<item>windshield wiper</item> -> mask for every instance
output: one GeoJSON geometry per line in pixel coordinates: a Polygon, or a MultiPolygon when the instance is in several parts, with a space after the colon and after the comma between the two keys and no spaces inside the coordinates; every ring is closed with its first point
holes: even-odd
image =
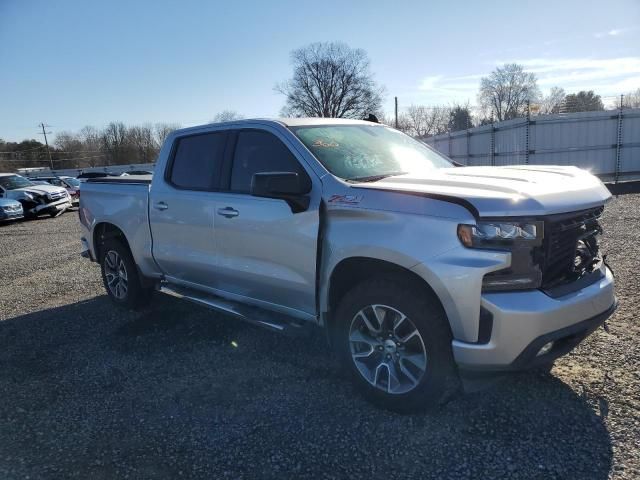
{"type": "Polygon", "coordinates": [[[346,181],[355,182],[373,182],[381,180],[389,177],[401,175],[408,173],[406,172],[392,172],[388,173],[375,175],[347,178],[346,181]]]}

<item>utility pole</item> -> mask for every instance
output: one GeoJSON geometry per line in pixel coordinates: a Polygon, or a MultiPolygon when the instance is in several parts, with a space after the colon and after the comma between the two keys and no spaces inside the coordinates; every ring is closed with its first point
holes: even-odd
{"type": "Polygon", "coordinates": [[[395,101],[395,127],[397,130],[398,126],[398,96],[394,97],[395,101]]]}
{"type": "Polygon", "coordinates": [[[47,137],[47,133],[52,133],[51,131],[47,132],[45,131],[45,127],[49,127],[50,126],[46,125],[43,122],[39,125],[42,129],[42,133],[44,136],[46,146],[49,160],[50,164],[50,169],[52,170],[54,169],[51,154],[48,143],[47,137]]]}

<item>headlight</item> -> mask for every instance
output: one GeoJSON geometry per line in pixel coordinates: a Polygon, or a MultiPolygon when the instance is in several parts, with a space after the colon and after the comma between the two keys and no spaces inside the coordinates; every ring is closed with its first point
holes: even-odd
{"type": "Polygon", "coordinates": [[[22,198],[29,201],[33,201],[34,200],[34,196],[31,194],[27,192],[20,192],[22,193],[20,198],[22,198]]]}
{"type": "Polygon", "coordinates": [[[511,263],[509,267],[485,275],[483,279],[483,291],[503,291],[540,288],[542,275],[539,263],[539,252],[544,234],[544,221],[481,221],[474,225],[462,224],[458,226],[457,234],[462,244],[468,248],[504,250],[511,253],[511,263]]]}
{"type": "Polygon", "coordinates": [[[540,244],[543,237],[543,222],[479,222],[475,225],[460,224],[457,231],[459,239],[464,246],[470,248],[498,248],[522,242],[534,244],[536,245],[540,244]]]}

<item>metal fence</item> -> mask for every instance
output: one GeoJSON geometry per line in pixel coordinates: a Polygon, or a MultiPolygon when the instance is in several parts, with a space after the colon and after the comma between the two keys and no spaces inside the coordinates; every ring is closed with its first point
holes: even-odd
{"type": "Polygon", "coordinates": [[[144,164],[112,165],[110,166],[92,167],[71,169],[56,169],[52,170],[48,168],[28,168],[18,169],[18,173],[32,177],[37,176],[46,176],[50,175],[67,176],[77,176],[82,173],[91,172],[105,172],[119,174],[125,172],[142,170],[153,171],[155,163],[146,163],[144,164]]]}
{"type": "Polygon", "coordinates": [[[529,164],[546,165],[571,165],[587,169],[606,181],[631,180],[640,179],[640,109],[620,109],[606,111],[548,115],[514,119],[460,131],[420,139],[455,161],[469,166],[488,165],[500,166],[529,164]]]}

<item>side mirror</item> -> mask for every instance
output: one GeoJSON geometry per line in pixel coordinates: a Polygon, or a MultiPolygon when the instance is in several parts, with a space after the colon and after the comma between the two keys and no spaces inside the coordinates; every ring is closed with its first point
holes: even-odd
{"type": "Polygon", "coordinates": [[[250,192],[252,196],[271,198],[282,199],[287,201],[291,207],[294,213],[306,210],[309,205],[309,198],[305,196],[311,191],[311,183],[309,178],[294,172],[262,172],[253,174],[250,192]]]}

